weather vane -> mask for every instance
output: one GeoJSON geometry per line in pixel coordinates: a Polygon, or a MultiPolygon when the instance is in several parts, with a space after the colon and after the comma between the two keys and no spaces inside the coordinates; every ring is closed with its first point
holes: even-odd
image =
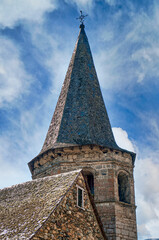
{"type": "Polygon", "coordinates": [[[82,10],[80,10],[80,15],[81,13],[80,17],[79,17],[75,19],[79,19],[81,24],[83,24],[84,20],[84,18],[88,16],[89,15],[83,15],[82,10]]]}

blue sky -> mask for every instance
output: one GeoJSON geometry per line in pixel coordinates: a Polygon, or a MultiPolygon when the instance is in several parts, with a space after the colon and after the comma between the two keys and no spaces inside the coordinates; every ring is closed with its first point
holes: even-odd
{"type": "Polygon", "coordinates": [[[159,237],[159,186],[158,182],[159,164],[158,156],[159,152],[159,54],[159,1],[147,0],[95,0],[33,0],[24,1],[20,0],[1,0],[0,5],[0,123],[0,188],[5,187],[32,179],[26,164],[39,153],[42,147],[48,128],[76,41],[79,31],[79,23],[76,19],[81,9],[89,15],[85,21],[86,29],[103,95],[115,137],[119,146],[136,152],[137,156],[134,175],[135,175],[137,214],[139,240],[151,237],[159,237]]]}

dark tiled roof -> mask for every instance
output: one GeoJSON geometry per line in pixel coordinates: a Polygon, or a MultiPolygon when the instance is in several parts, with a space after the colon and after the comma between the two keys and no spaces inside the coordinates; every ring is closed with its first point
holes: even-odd
{"type": "Polygon", "coordinates": [[[79,35],[67,72],[61,92],[55,110],[41,153],[49,149],[53,148],[69,146],[78,145],[94,144],[108,147],[118,149],[118,147],[114,139],[114,138],[105,106],[101,92],[92,56],[87,37],[84,29],[84,25],[80,25],[81,29],[79,35]]]}
{"type": "Polygon", "coordinates": [[[5,188],[0,191],[0,239],[10,239],[14,240],[21,239],[29,239],[40,228],[42,224],[48,217],[65,195],[73,183],[80,172],[80,170],[74,171],[38,179],[21,184],[16,185],[9,188],[5,188]]]}

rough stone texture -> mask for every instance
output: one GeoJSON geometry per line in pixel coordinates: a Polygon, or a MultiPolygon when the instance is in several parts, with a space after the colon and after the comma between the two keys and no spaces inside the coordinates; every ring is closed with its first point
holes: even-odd
{"type": "Polygon", "coordinates": [[[123,152],[107,148],[103,148],[98,146],[86,145],[87,146],[78,147],[64,148],[52,150],[44,154],[35,161],[31,169],[32,169],[33,178],[37,178],[46,176],[77,169],[82,168],[84,172],[91,172],[94,177],[94,201],[96,205],[99,215],[103,224],[104,230],[109,240],[121,239],[133,240],[137,239],[136,226],[135,200],[134,191],[133,168],[134,167],[132,157],[130,153],[123,152]],[[128,175],[129,182],[130,186],[130,204],[124,203],[119,201],[118,186],[118,173],[123,172],[128,175]]]}
{"type": "Polygon", "coordinates": [[[49,149],[59,147],[78,145],[95,144],[114,148],[119,149],[114,139],[114,138],[105,106],[101,92],[89,45],[87,37],[84,30],[84,26],[82,24],[80,33],[73,53],[63,85],[56,107],[44,144],[41,153],[49,149]]]}
{"type": "Polygon", "coordinates": [[[59,203],[71,186],[80,173],[80,170],[77,171],[60,174],[54,176],[42,178],[31,181],[0,190],[0,239],[29,239],[42,225],[48,217],[52,211],[56,208],[59,203]]]}
{"type": "Polygon", "coordinates": [[[51,239],[61,240],[63,239],[67,240],[68,239],[77,240],[81,239],[82,240],[102,240],[106,239],[102,234],[92,207],[82,175],[79,175],[77,179],[69,191],[60,203],[59,205],[33,237],[31,238],[32,240],[51,239]],[[77,185],[84,189],[84,208],[77,207],[77,185]]]}
{"type": "Polygon", "coordinates": [[[130,239],[132,240],[137,239],[136,232],[136,222],[135,207],[130,207],[129,204],[128,204],[121,203],[117,204],[115,208],[116,220],[116,230],[118,237],[119,240],[125,240],[130,239]]]}
{"type": "Polygon", "coordinates": [[[135,158],[135,154],[118,147],[114,139],[109,120],[102,96],[93,61],[87,37],[84,30],[84,26],[81,24],[81,29],[70,63],[62,89],[44,144],[40,154],[28,164],[32,174],[33,179],[74,170],[82,168],[86,176],[90,172],[94,178],[94,201],[103,224],[104,230],[109,240],[137,240],[136,228],[135,201],[133,171],[135,158]],[[124,196],[123,191],[129,203],[123,202],[120,195],[124,196]],[[121,187],[122,179],[127,183],[121,187]]]}

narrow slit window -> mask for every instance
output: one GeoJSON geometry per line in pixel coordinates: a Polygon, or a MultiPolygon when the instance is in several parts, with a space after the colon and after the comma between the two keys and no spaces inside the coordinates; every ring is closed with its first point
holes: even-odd
{"type": "Polygon", "coordinates": [[[127,175],[121,172],[120,174],[119,172],[118,179],[118,187],[119,201],[124,202],[130,204],[130,187],[129,180],[127,175]]]}
{"type": "Polygon", "coordinates": [[[77,188],[77,206],[83,208],[84,206],[83,196],[84,194],[83,195],[84,190],[82,188],[78,187],[77,188]]]}
{"type": "Polygon", "coordinates": [[[87,175],[86,176],[87,182],[91,193],[93,197],[94,195],[94,179],[93,174],[89,174],[87,175]]]}
{"type": "Polygon", "coordinates": [[[94,198],[94,177],[92,173],[92,172],[85,170],[83,171],[85,178],[85,179],[89,188],[91,194],[94,198]]]}

